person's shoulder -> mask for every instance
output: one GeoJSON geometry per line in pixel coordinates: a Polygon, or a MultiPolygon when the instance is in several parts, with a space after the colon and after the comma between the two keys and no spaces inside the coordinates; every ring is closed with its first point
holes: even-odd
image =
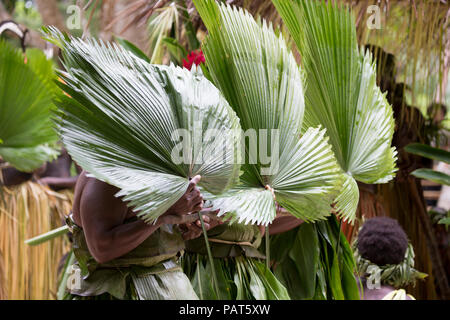
{"type": "Polygon", "coordinates": [[[93,193],[97,196],[104,195],[108,196],[110,195],[114,195],[121,190],[107,183],[93,177],[88,176],[88,174],[83,171],[83,172],[80,176],[81,182],[84,186],[84,192],[93,193]]]}
{"type": "Polygon", "coordinates": [[[111,197],[115,198],[115,194],[121,189],[119,189],[107,183],[93,177],[90,177],[87,172],[83,171],[80,176],[77,182],[77,186],[82,192],[84,200],[94,199],[92,200],[111,197]]]}

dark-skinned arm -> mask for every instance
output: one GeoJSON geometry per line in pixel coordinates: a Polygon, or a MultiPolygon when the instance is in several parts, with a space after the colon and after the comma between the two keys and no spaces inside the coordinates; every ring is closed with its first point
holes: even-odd
{"type": "Polygon", "coordinates": [[[153,225],[149,225],[140,220],[130,223],[124,224],[128,209],[125,203],[120,199],[114,196],[118,190],[114,187],[100,181],[91,178],[86,185],[80,200],[80,214],[88,248],[94,259],[100,263],[105,263],[123,255],[135,248],[160,227],[160,224],[153,225]]]}
{"type": "Polygon", "coordinates": [[[54,188],[66,189],[70,189],[74,188],[78,179],[78,175],[74,177],[45,177],[38,180],[38,183],[49,186],[49,187],[54,188]]]}
{"type": "Polygon", "coordinates": [[[95,179],[91,179],[87,182],[80,200],[80,214],[87,243],[90,252],[96,261],[103,263],[110,261],[123,255],[134,249],[159,228],[162,224],[177,224],[182,220],[182,216],[195,211],[202,210],[203,199],[196,185],[201,178],[198,176],[193,178],[185,194],[182,198],[175,203],[168,211],[159,218],[155,224],[150,225],[139,219],[134,222],[124,224],[128,209],[125,203],[120,199],[114,196],[118,192],[117,188],[95,179]]]}
{"type": "MultiPolygon", "coordinates": [[[[269,234],[274,235],[289,231],[301,225],[304,221],[295,217],[291,215],[288,211],[277,204],[277,216],[269,227],[269,234]]],[[[265,233],[265,228],[262,226],[260,226],[260,230],[263,236],[265,233]]]]}
{"type": "Polygon", "coordinates": [[[269,230],[270,235],[273,235],[285,232],[293,229],[297,227],[303,223],[304,221],[293,216],[279,216],[274,220],[272,225],[270,225],[269,230]]]}

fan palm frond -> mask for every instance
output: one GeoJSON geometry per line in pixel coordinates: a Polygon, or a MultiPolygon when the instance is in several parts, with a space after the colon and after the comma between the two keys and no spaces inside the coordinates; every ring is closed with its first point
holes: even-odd
{"type": "Polygon", "coordinates": [[[301,54],[307,80],[304,130],[311,126],[321,125],[325,127],[340,166],[347,176],[346,181],[343,185],[342,194],[338,197],[336,209],[344,213],[344,217],[352,217],[356,209],[359,193],[355,180],[367,183],[386,183],[395,176],[396,150],[391,147],[394,130],[394,122],[392,108],[376,83],[376,67],[370,52],[365,53],[358,48],[354,18],[348,8],[321,1],[292,0],[288,1],[272,0],[288,28],[301,54]]]}
{"type": "Polygon", "coordinates": [[[301,137],[301,131],[304,109],[304,101],[301,71],[281,36],[277,36],[273,28],[264,21],[256,21],[247,11],[209,1],[193,1],[209,32],[203,46],[207,64],[214,82],[222,92],[241,120],[243,130],[256,132],[259,143],[251,142],[246,148],[247,157],[254,160],[243,165],[244,173],[241,178],[242,186],[218,197],[213,201],[223,214],[231,215],[240,222],[266,224],[270,223],[276,215],[275,200],[297,217],[310,221],[322,219],[330,214],[332,202],[337,195],[338,184],[342,181],[338,164],[324,134],[325,130],[318,128],[311,128],[301,137]],[[272,156],[269,169],[263,158],[266,151],[270,151],[272,156]]]}
{"type": "Polygon", "coordinates": [[[240,127],[239,120],[218,89],[199,73],[176,67],[152,65],[119,46],[91,40],[83,40],[65,37],[55,29],[49,29],[51,39],[63,48],[64,63],[67,73],[60,73],[66,84],[61,86],[70,97],[61,94],[58,98],[59,116],[58,125],[62,141],[75,161],[94,177],[122,189],[117,196],[122,196],[146,222],[153,222],[181,197],[188,188],[189,178],[199,175],[203,176],[200,185],[211,193],[220,193],[228,189],[238,180],[240,164],[240,127]],[[179,136],[180,131],[188,134],[179,136]]]}
{"type": "Polygon", "coordinates": [[[56,88],[52,83],[54,76],[51,61],[48,61],[43,53],[36,50],[27,52],[28,62],[24,63],[24,57],[21,52],[0,39],[0,157],[14,167],[22,171],[31,171],[39,167],[43,163],[56,157],[57,152],[49,146],[55,142],[57,138],[50,116],[53,108],[52,98],[56,88]]]}
{"type": "Polygon", "coordinates": [[[154,63],[162,63],[165,52],[163,44],[164,39],[169,36],[172,29],[179,30],[179,11],[178,7],[174,1],[168,5],[158,9],[155,9],[148,23],[151,62],[154,63]]]}

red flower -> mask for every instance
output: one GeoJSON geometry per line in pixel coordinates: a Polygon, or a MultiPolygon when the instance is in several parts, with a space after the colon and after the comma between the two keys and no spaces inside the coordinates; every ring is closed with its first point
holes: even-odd
{"type": "Polygon", "coordinates": [[[201,49],[196,51],[192,51],[187,57],[187,62],[186,59],[183,59],[183,67],[188,68],[190,71],[193,65],[194,64],[198,66],[202,63],[205,63],[205,58],[201,49]]]}

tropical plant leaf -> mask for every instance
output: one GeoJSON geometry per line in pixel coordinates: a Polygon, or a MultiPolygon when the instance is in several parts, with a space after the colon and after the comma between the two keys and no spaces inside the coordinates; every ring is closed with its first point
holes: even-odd
{"type": "Polygon", "coordinates": [[[75,261],[75,255],[72,249],[67,255],[65,264],[61,272],[62,275],[58,284],[57,297],[58,300],[63,300],[66,294],[67,286],[67,282],[72,271],[72,266],[75,261]]]}
{"type": "Polygon", "coordinates": [[[281,283],[272,273],[268,268],[265,263],[255,260],[247,259],[247,263],[252,266],[248,269],[254,268],[258,271],[260,279],[264,285],[267,296],[267,300],[290,300],[288,292],[281,283]]]}
{"type": "Polygon", "coordinates": [[[33,50],[28,52],[28,62],[25,64],[23,54],[1,39],[0,42],[0,98],[0,138],[1,142],[0,151],[0,157],[19,170],[24,171],[32,171],[56,156],[57,152],[48,146],[58,139],[51,120],[51,111],[54,107],[52,100],[55,86],[50,85],[54,78],[52,67],[52,62],[47,60],[42,52],[33,50]]]}
{"type": "Polygon", "coordinates": [[[167,49],[170,53],[173,59],[175,59],[178,64],[181,65],[184,58],[188,57],[188,52],[176,39],[169,37],[167,37],[163,39],[163,43],[167,48],[167,49]]]}
{"type": "Polygon", "coordinates": [[[54,94],[60,89],[55,85],[55,81],[57,78],[55,74],[55,67],[53,61],[48,59],[46,55],[40,49],[32,48],[26,50],[27,63],[26,63],[41,80],[47,87],[48,91],[54,94]]]}
{"type": "Polygon", "coordinates": [[[306,103],[304,129],[320,125],[326,128],[337,159],[343,171],[348,175],[342,191],[347,195],[339,197],[337,207],[345,217],[353,219],[356,206],[350,197],[356,199],[355,183],[348,182],[349,178],[366,183],[384,183],[392,179],[395,173],[396,151],[391,146],[394,129],[393,110],[376,84],[376,69],[371,54],[358,50],[355,23],[351,13],[347,8],[336,5],[331,2],[298,0],[272,0],[275,6],[289,30],[301,54],[308,84],[305,95],[306,103]]]}
{"type": "Polygon", "coordinates": [[[429,180],[440,184],[446,185],[450,185],[450,175],[447,174],[442,172],[431,170],[433,169],[427,169],[423,168],[425,169],[418,169],[412,172],[411,174],[418,178],[429,180]]]}
{"type": "Polygon", "coordinates": [[[438,221],[438,224],[444,224],[448,226],[449,224],[450,226],[450,217],[445,217],[447,218],[443,218],[438,221]]]}
{"type": "Polygon", "coordinates": [[[136,46],[132,43],[127,40],[116,36],[115,38],[117,41],[122,47],[136,55],[137,57],[142,59],[147,62],[150,62],[150,58],[142,51],[136,46]]]}
{"type": "MultiPolygon", "coordinates": [[[[289,258],[293,261],[296,268],[296,273],[298,277],[297,284],[301,284],[294,298],[299,299],[311,299],[315,293],[316,283],[316,275],[319,263],[320,249],[317,232],[314,225],[305,223],[299,227],[295,241],[288,246],[293,246],[289,253],[289,258]]],[[[289,286],[294,286],[296,285],[290,282],[289,286]]]]}
{"type": "Polygon", "coordinates": [[[246,147],[246,163],[243,167],[242,186],[235,197],[235,189],[215,202],[224,207],[219,214],[225,214],[231,207],[234,215],[242,222],[267,224],[275,218],[275,200],[297,217],[310,221],[322,219],[330,213],[330,206],[337,194],[337,184],[341,183],[340,170],[322,129],[310,129],[301,138],[301,131],[304,108],[304,102],[301,72],[292,54],[287,48],[282,37],[276,35],[271,25],[255,20],[247,11],[209,1],[193,1],[209,32],[203,46],[207,64],[214,82],[220,89],[241,120],[241,124],[246,135],[258,137],[246,147]],[[263,159],[270,153],[272,159],[263,159]]]}
{"type": "Polygon", "coordinates": [[[322,283],[327,289],[315,293],[319,296],[325,292],[325,298],[338,300],[359,299],[359,293],[357,283],[354,275],[356,263],[353,257],[353,253],[346,239],[341,230],[340,225],[335,216],[330,216],[327,221],[322,221],[316,224],[321,248],[320,253],[320,260],[321,266],[318,273],[318,281],[322,283]]]}
{"type": "Polygon", "coordinates": [[[179,30],[179,8],[175,2],[172,2],[168,5],[154,10],[154,12],[148,21],[149,39],[151,52],[150,54],[152,63],[162,63],[165,51],[163,40],[170,35],[171,29],[179,30]]]}
{"type": "Polygon", "coordinates": [[[417,143],[413,143],[411,144],[410,144],[405,147],[405,151],[427,158],[439,161],[442,161],[448,164],[450,163],[450,152],[449,152],[445,150],[433,147],[429,145],[417,143]]]}
{"type": "Polygon", "coordinates": [[[200,74],[176,67],[151,65],[116,44],[106,44],[92,40],[67,39],[55,29],[50,29],[57,43],[62,45],[65,69],[69,71],[61,74],[66,84],[60,84],[69,96],[61,94],[58,98],[58,126],[62,141],[75,161],[94,177],[122,189],[116,196],[123,196],[125,201],[147,222],[153,222],[185,193],[190,177],[202,175],[201,186],[213,194],[225,191],[238,181],[240,157],[240,129],[239,120],[217,88],[200,74]]]}
{"type": "Polygon", "coordinates": [[[0,155],[2,159],[13,166],[18,170],[25,172],[30,172],[39,167],[46,162],[57,158],[59,154],[56,148],[45,145],[40,145],[35,147],[28,147],[23,148],[13,147],[10,148],[6,147],[0,147],[0,155]]]}
{"type": "Polygon", "coordinates": [[[35,246],[51,240],[66,234],[71,231],[67,225],[58,228],[50,231],[33,238],[26,240],[25,243],[31,246],[35,246]]]}
{"type": "Polygon", "coordinates": [[[344,217],[348,217],[350,222],[354,220],[353,212],[354,214],[357,209],[359,201],[359,190],[358,185],[355,179],[348,174],[344,174],[345,181],[342,185],[341,193],[337,196],[336,201],[334,206],[337,212],[340,212],[344,217]]]}

